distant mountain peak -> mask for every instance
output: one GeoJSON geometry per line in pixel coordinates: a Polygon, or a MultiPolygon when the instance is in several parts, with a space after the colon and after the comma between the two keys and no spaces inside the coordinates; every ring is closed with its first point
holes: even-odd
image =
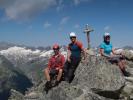
{"type": "Polygon", "coordinates": [[[133,47],[131,46],[125,46],[123,47],[124,49],[133,50],[133,47]]]}

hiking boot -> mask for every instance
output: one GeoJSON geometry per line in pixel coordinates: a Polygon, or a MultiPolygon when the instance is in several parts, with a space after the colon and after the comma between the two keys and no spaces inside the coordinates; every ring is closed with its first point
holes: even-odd
{"type": "Polygon", "coordinates": [[[45,89],[46,93],[46,95],[52,86],[50,81],[47,81],[45,85],[44,91],[45,89]]]}
{"type": "Polygon", "coordinates": [[[124,76],[128,77],[132,75],[131,74],[125,70],[122,70],[124,76]]]}
{"type": "Polygon", "coordinates": [[[60,81],[56,81],[54,86],[58,86],[59,82],[60,81]]]}
{"type": "Polygon", "coordinates": [[[123,72],[124,76],[128,77],[132,75],[128,72],[126,71],[123,72]]]}
{"type": "Polygon", "coordinates": [[[45,85],[45,87],[50,88],[52,87],[51,84],[50,80],[49,82],[48,80],[45,85]]]}

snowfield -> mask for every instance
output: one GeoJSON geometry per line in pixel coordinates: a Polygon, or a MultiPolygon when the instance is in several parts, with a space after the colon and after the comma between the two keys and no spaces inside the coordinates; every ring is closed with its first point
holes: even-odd
{"type": "MultiPolygon", "coordinates": [[[[34,50],[34,51],[30,49],[26,49],[26,47],[22,47],[14,46],[15,47],[11,47],[5,50],[1,50],[0,53],[0,54],[4,56],[11,61],[16,62],[21,60],[22,62],[23,64],[23,62],[26,63],[27,62],[38,58],[39,59],[44,58],[48,58],[53,54],[53,50],[51,50],[45,51],[47,50],[42,51],[38,49],[34,50]]],[[[63,54],[66,58],[67,53],[62,47],[60,50],[62,55],[63,54]]]]}

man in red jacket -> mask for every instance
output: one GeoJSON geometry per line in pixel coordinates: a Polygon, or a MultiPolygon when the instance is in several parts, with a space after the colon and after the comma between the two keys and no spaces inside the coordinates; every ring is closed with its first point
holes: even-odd
{"type": "Polygon", "coordinates": [[[50,76],[50,72],[51,74],[53,70],[56,70],[58,74],[57,73],[57,78],[55,84],[55,86],[58,85],[59,82],[62,76],[63,70],[65,59],[65,58],[59,51],[60,48],[58,44],[54,44],[56,45],[53,45],[54,55],[53,54],[49,60],[48,65],[49,66],[45,69],[44,73],[46,77],[47,80],[46,85],[46,86],[51,87],[51,84],[50,79],[51,81],[50,76]]]}

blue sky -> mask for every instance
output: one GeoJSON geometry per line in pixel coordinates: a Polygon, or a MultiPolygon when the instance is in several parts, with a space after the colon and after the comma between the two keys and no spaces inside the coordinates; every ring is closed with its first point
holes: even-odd
{"type": "Polygon", "coordinates": [[[87,43],[86,36],[83,32],[86,24],[89,24],[94,30],[95,31],[90,34],[91,40],[91,45],[94,46],[98,46],[102,41],[102,37],[105,31],[106,32],[110,32],[111,36],[111,40],[114,46],[117,47],[121,47],[127,45],[133,46],[133,38],[132,40],[133,34],[133,0],[0,0],[0,41],[5,41],[13,43],[29,45],[30,46],[46,46],[51,45],[55,43],[58,43],[62,45],[66,45],[70,42],[69,37],[69,33],[72,32],[76,32],[78,40],[82,41],[85,47],[87,47],[87,43]]]}

